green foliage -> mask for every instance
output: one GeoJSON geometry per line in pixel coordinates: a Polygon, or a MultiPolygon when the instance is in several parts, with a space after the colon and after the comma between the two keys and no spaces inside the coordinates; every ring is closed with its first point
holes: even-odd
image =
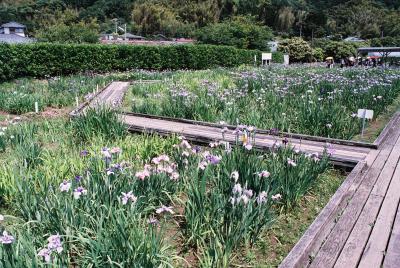
{"type": "Polygon", "coordinates": [[[193,27],[186,23],[179,21],[174,11],[169,7],[156,2],[147,1],[143,3],[135,4],[132,13],[132,18],[140,33],[145,35],[161,33],[167,36],[174,36],[181,35],[188,36],[193,27]]]}
{"type": "Polygon", "coordinates": [[[369,46],[369,44],[364,42],[352,42],[336,41],[320,39],[316,39],[314,43],[314,46],[320,49],[322,49],[324,57],[333,57],[336,59],[347,58],[351,56],[356,56],[357,54],[357,48],[365,46],[369,46]]]}
{"type": "Polygon", "coordinates": [[[312,50],[312,54],[313,60],[318,61],[319,61],[319,62],[324,60],[324,52],[322,48],[315,48],[312,50]]]}
{"type": "Polygon", "coordinates": [[[202,43],[210,44],[234,46],[238,48],[249,49],[257,49],[266,51],[268,50],[268,46],[267,42],[272,39],[272,33],[269,28],[258,24],[252,19],[247,17],[235,17],[234,19],[215,24],[212,24],[201,29],[196,35],[198,41],[202,43]]]}
{"type": "Polygon", "coordinates": [[[276,51],[278,52],[273,52],[272,55],[272,62],[275,63],[283,63],[284,61],[284,54],[282,52],[276,51]]]}
{"type": "Polygon", "coordinates": [[[371,46],[376,47],[384,46],[385,47],[400,47],[400,35],[397,37],[391,37],[389,36],[381,38],[377,38],[371,39],[371,46]]]}
{"type": "Polygon", "coordinates": [[[310,45],[305,41],[301,38],[294,38],[281,41],[279,44],[278,50],[285,53],[288,53],[290,57],[290,61],[293,62],[307,62],[311,61],[312,57],[312,49],[310,45]]]}
{"type": "Polygon", "coordinates": [[[218,66],[231,67],[243,64],[252,64],[254,60],[254,55],[260,52],[248,50],[242,50],[231,47],[206,45],[157,46],[108,45],[83,45],[61,44],[49,44],[38,43],[26,45],[12,45],[0,44],[0,62],[3,66],[0,70],[0,80],[6,80],[29,76],[39,77],[70,74],[88,71],[96,72],[119,71],[123,71],[131,69],[155,69],[159,70],[172,69],[204,69],[218,66]]]}
{"type": "Polygon", "coordinates": [[[98,43],[99,39],[99,25],[94,21],[86,23],[82,21],[78,23],[73,23],[68,25],[61,23],[55,24],[38,30],[36,34],[36,38],[40,41],[49,42],[72,43],[98,43]]]}
{"type": "Polygon", "coordinates": [[[77,76],[51,78],[46,81],[41,81],[29,79],[20,79],[15,82],[8,82],[1,84],[0,91],[0,110],[14,114],[21,114],[35,111],[35,102],[38,102],[39,111],[43,111],[47,107],[60,108],[73,105],[76,97],[82,98],[81,97],[90,93],[95,89],[97,85],[101,86],[112,79],[111,77],[100,76],[76,75],[77,76]]]}
{"type": "Polygon", "coordinates": [[[105,138],[110,140],[122,137],[127,134],[127,130],[124,124],[119,121],[117,113],[109,108],[105,107],[104,108],[94,109],[89,109],[82,115],[77,116],[71,119],[70,123],[70,127],[73,135],[77,142],[85,142],[89,141],[92,137],[97,136],[101,136],[105,138]]]}
{"type": "Polygon", "coordinates": [[[271,0],[161,0],[92,0],[88,1],[60,0],[45,1],[21,0],[16,1],[4,0],[0,6],[0,23],[11,21],[18,21],[27,25],[31,35],[50,25],[54,25],[61,22],[64,17],[73,18],[63,23],[68,26],[83,20],[87,22],[96,18],[101,27],[101,32],[112,32],[116,30],[113,19],[117,18],[120,24],[127,23],[127,28],[133,33],[142,33],[150,36],[158,33],[162,33],[170,37],[183,36],[188,37],[193,35],[194,30],[228,20],[238,16],[251,16],[255,18],[257,23],[269,27],[283,37],[298,36],[309,38],[314,37],[323,37],[329,35],[353,36],[355,35],[366,38],[380,37],[382,30],[384,35],[394,37],[400,35],[400,2],[396,0],[320,0],[316,1],[290,0],[281,1],[271,0]]]}

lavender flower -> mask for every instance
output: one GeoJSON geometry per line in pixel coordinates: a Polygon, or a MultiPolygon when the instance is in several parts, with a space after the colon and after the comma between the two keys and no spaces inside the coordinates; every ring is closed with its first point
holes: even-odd
{"type": "Polygon", "coordinates": [[[252,144],[250,143],[245,143],[244,145],[245,149],[250,150],[253,148],[252,144]]]}
{"type": "Polygon", "coordinates": [[[159,223],[157,222],[159,222],[156,218],[152,217],[150,218],[149,218],[147,222],[152,225],[155,225],[159,223]]]}
{"type": "Polygon", "coordinates": [[[89,153],[87,150],[83,150],[80,152],[80,156],[83,157],[87,156],[89,153]]]}
{"type": "Polygon", "coordinates": [[[79,175],[76,175],[75,177],[75,181],[78,182],[80,182],[83,177],[79,175]]]}
{"type": "Polygon", "coordinates": [[[3,244],[10,244],[14,242],[15,238],[11,235],[9,235],[7,231],[4,230],[2,234],[2,236],[0,236],[0,242],[3,244]]]}
{"type": "Polygon", "coordinates": [[[282,195],[280,194],[275,194],[277,195],[272,195],[271,198],[272,200],[277,201],[281,199],[282,197],[282,195]]]}
{"type": "Polygon", "coordinates": [[[61,192],[68,192],[70,190],[71,184],[71,183],[65,180],[60,184],[60,186],[59,187],[61,192]]]}
{"type": "Polygon", "coordinates": [[[242,190],[242,186],[239,184],[235,184],[232,191],[234,194],[238,193],[236,194],[241,194],[243,189],[242,190]]]}
{"type": "Polygon", "coordinates": [[[265,170],[263,171],[262,171],[259,173],[258,174],[259,177],[262,178],[266,178],[270,177],[270,172],[269,172],[265,170]]]}
{"type": "Polygon", "coordinates": [[[210,155],[208,158],[209,162],[213,165],[217,165],[221,160],[221,157],[216,155],[210,155]]]}
{"type": "Polygon", "coordinates": [[[101,154],[107,159],[110,159],[112,156],[108,148],[104,147],[106,148],[104,148],[101,150],[101,154]]]}
{"type": "Polygon", "coordinates": [[[174,211],[171,209],[174,208],[170,206],[168,207],[163,205],[155,211],[157,212],[155,213],[160,214],[164,212],[167,212],[171,214],[174,214],[174,211]]]}
{"type": "Polygon", "coordinates": [[[147,169],[142,170],[144,171],[140,171],[136,172],[135,177],[136,177],[141,180],[143,181],[146,177],[150,177],[151,174],[150,173],[147,169]]]}
{"type": "Polygon", "coordinates": [[[48,242],[47,247],[40,249],[37,255],[43,258],[46,263],[50,263],[51,261],[51,255],[54,251],[55,252],[58,254],[60,254],[63,250],[62,244],[61,242],[61,238],[59,234],[55,234],[57,235],[52,235],[48,238],[48,242]]]}
{"type": "Polygon", "coordinates": [[[117,147],[113,147],[110,151],[111,154],[120,154],[122,152],[121,148],[117,147]]]}
{"type": "Polygon", "coordinates": [[[267,192],[263,191],[260,193],[259,194],[256,200],[259,205],[260,205],[267,202],[267,194],[268,196],[267,192]]]}
{"type": "Polygon", "coordinates": [[[60,234],[55,234],[57,235],[51,235],[48,239],[48,249],[52,251],[57,251],[55,252],[60,253],[64,250],[63,249],[60,236],[58,235],[60,234]]]}
{"type": "Polygon", "coordinates": [[[48,263],[52,262],[51,261],[51,255],[52,251],[46,248],[42,248],[44,249],[40,249],[37,255],[40,257],[43,257],[45,262],[48,263]]]}
{"type": "Polygon", "coordinates": [[[122,198],[121,196],[122,204],[125,206],[130,199],[132,203],[135,204],[137,200],[137,197],[131,193],[133,192],[131,191],[127,193],[123,193],[122,191],[122,198]]]}
{"type": "Polygon", "coordinates": [[[298,165],[292,160],[293,159],[288,158],[287,159],[288,165],[295,167],[298,165]]]}
{"type": "Polygon", "coordinates": [[[87,190],[80,186],[74,190],[73,194],[75,199],[78,199],[82,196],[80,195],[85,195],[87,194],[87,190]]]}

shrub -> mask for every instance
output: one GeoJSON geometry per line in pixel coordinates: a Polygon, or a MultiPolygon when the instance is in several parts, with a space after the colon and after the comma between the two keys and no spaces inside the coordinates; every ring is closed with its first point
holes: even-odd
{"type": "Polygon", "coordinates": [[[323,61],[324,59],[324,52],[322,48],[316,48],[312,50],[312,54],[314,62],[315,61],[323,61]]]}
{"type": "Polygon", "coordinates": [[[242,50],[231,47],[206,45],[154,46],[110,45],[64,44],[58,44],[36,43],[37,44],[14,45],[0,44],[0,80],[6,80],[29,76],[38,77],[61,75],[91,71],[96,72],[123,71],[131,69],[151,69],[156,70],[175,69],[204,69],[218,66],[231,67],[243,64],[252,64],[254,59],[254,55],[259,53],[258,51],[242,50]]]}
{"type": "Polygon", "coordinates": [[[246,17],[236,17],[234,19],[220,23],[212,24],[199,30],[197,33],[197,40],[202,43],[234,46],[238,48],[269,50],[267,42],[272,39],[272,32],[268,27],[259,25],[250,18],[246,17]]]}
{"type": "Polygon", "coordinates": [[[293,38],[291,39],[285,40],[280,43],[278,48],[280,52],[288,53],[290,56],[290,60],[294,62],[308,62],[311,60],[312,56],[312,49],[308,43],[301,38],[293,38]]]}
{"type": "Polygon", "coordinates": [[[272,53],[272,62],[275,63],[283,63],[284,61],[284,56],[282,55],[285,55],[281,52],[276,52],[272,53]]]}

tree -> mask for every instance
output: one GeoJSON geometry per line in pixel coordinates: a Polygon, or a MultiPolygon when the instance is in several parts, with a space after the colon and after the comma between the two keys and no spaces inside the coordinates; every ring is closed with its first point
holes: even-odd
{"type": "Polygon", "coordinates": [[[312,49],[308,42],[304,41],[302,38],[296,37],[294,38],[288,39],[283,41],[279,43],[278,50],[284,53],[285,53],[289,54],[290,58],[291,61],[296,62],[310,62],[312,59],[312,49]]]}
{"type": "Polygon", "coordinates": [[[196,35],[198,41],[202,43],[234,46],[240,48],[269,50],[267,42],[272,39],[272,32],[268,27],[259,25],[260,24],[255,23],[253,19],[248,17],[239,16],[227,21],[210,25],[199,30],[196,35]]]}
{"type": "Polygon", "coordinates": [[[153,4],[148,2],[135,5],[132,14],[132,18],[135,24],[139,29],[142,34],[152,34],[159,33],[171,36],[175,36],[179,31],[187,25],[177,19],[177,14],[171,9],[160,4],[153,4]]]}
{"type": "Polygon", "coordinates": [[[92,22],[86,23],[82,21],[77,23],[72,23],[68,25],[63,22],[51,25],[38,31],[36,37],[41,41],[48,42],[71,43],[97,43],[99,40],[99,26],[95,20],[90,21],[92,22]]]}
{"type": "Polygon", "coordinates": [[[282,7],[279,12],[276,25],[278,30],[281,31],[285,32],[289,32],[292,27],[292,26],[295,21],[295,16],[291,7],[289,7],[285,6],[287,7],[282,7]]]}

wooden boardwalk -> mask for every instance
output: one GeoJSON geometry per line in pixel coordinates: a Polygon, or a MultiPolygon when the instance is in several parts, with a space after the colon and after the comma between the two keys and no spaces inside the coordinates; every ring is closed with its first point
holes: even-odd
{"type": "MultiPolygon", "coordinates": [[[[265,131],[257,131],[254,147],[261,149],[271,148],[275,144],[287,141],[300,150],[306,153],[322,153],[326,146],[326,142],[330,141],[333,151],[331,160],[339,165],[350,166],[355,166],[351,172],[328,203],[281,264],[280,267],[341,267],[345,268],[358,267],[387,267],[391,268],[400,267],[400,125],[400,113],[398,111],[373,144],[367,144],[300,135],[284,135],[285,137],[274,136],[265,131]]],[[[163,135],[177,134],[185,136],[188,140],[205,144],[216,141],[222,140],[221,126],[216,124],[130,113],[123,113],[121,118],[133,132],[156,133],[163,135]]],[[[92,107],[103,104],[111,105],[115,102],[114,96],[122,96],[129,84],[112,84],[107,87],[93,99],[78,109],[72,114],[78,114],[88,107],[92,107]],[[120,93],[114,94],[114,89],[120,93]]],[[[231,129],[224,135],[224,140],[234,143],[236,138],[231,129]]]]}
{"type": "Polygon", "coordinates": [[[398,112],[392,119],[390,128],[387,133],[388,137],[383,143],[378,150],[372,150],[363,161],[359,162],[329,202],[279,267],[341,267],[345,268],[358,267],[400,267],[400,210],[399,206],[400,196],[400,117],[398,112]]]}
{"type": "MultiPolygon", "coordinates": [[[[122,114],[122,119],[129,127],[130,131],[148,133],[155,133],[165,135],[175,134],[184,136],[187,140],[198,143],[207,144],[211,142],[219,141],[223,140],[235,144],[237,137],[233,134],[231,129],[225,133],[223,138],[222,131],[223,126],[211,126],[202,124],[178,122],[170,119],[168,120],[130,113],[122,114]]],[[[322,154],[327,146],[327,141],[322,141],[304,140],[296,138],[274,136],[263,133],[256,133],[255,141],[253,145],[256,149],[269,149],[278,143],[281,144],[287,141],[297,149],[306,153],[317,153],[322,154]]],[[[336,164],[344,166],[355,166],[360,161],[364,160],[366,156],[371,150],[370,148],[339,144],[330,144],[332,152],[331,160],[336,164]]]]}

